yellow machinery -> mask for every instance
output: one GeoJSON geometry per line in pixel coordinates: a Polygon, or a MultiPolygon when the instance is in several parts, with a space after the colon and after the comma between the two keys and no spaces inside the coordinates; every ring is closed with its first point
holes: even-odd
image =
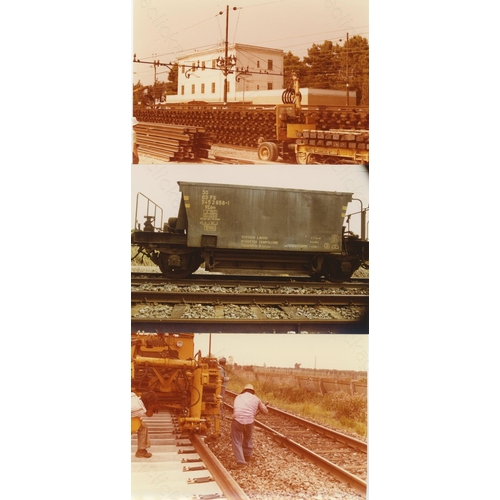
{"type": "Polygon", "coordinates": [[[276,140],[267,140],[263,138],[259,141],[258,154],[260,161],[275,161],[280,157],[289,162],[301,164],[320,163],[329,163],[368,164],[369,159],[368,146],[368,131],[348,130],[318,130],[313,116],[304,116],[301,105],[301,95],[297,75],[293,71],[291,85],[283,92],[282,97],[283,104],[276,106],[276,140]]]}
{"type": "Polygon", "coordinates": [[[193,432],[202,434],[213,439],[220,436],[221,380],[217,358],[213,356],[203,357],[200,351],[194,355],[194,334],[142,333],[133,333],[131,345],[131,372],[132,391],[139,395],[153,391],[158,398],[153,411],[169,410],[176,414],[181,432],[193,432]]]}

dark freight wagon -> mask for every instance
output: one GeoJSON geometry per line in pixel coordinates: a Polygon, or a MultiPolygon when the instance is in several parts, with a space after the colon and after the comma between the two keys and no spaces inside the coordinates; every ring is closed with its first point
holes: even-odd
{"type": "Polygon", "coordinates": [[[324,276],[330,279],[344,279],[351,276],[358,267],[368,261],[368,241],[345,231],[344,224],[348,205],[353,199],[350,193],[187,182],[178,182],[182,196],[177,217],[171,218],[162,227],[157,215],[150,208],[145,217],[146,221],[143,231],[138,225],[132,236],[132,243],[159,265],[165,275],[171,277],[187,277],[204,262],[206,271],[218,271],[226,269],[267,270],[300,273],[318,277],[324,276]]]}

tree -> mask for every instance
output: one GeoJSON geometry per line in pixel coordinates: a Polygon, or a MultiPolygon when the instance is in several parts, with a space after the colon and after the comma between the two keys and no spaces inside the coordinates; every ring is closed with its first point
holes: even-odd
{"type": "Polygon", "coordinates": [[[322,45],[314,44],[308,51],[308,56],[304,57],[304,61],[308,69],[307,75],[308,75],[307,85],[312,88],[325,89],[334,89],[338,74],[340,73],[341,65],[340,59],[334,55],[340,50],[338,44],[334,46],[332,42],[327,40],[322,45]]]}
{"type": "Polygon", "coordinates": [[[133,104],[134,106],[138,105],[141,101],[142,96],[143,92],[146,87],[141,84],[140,79],[133,87],[133,104]]]}
{"type": "Polygon", "coordinates": [[[367,39],[360,36],[354,36],[335,52],[336,57],[343,63],[335,88],[340,89],[345,89],[346,83],[349,83],[350,90],[356,91],[360,96],[360,104],[368,106],[369,102],[369,48],[367,39]]]}
{"type": "Polygon", "coordinates": [[[287,86],[293,71],[295,72],[299,79],[300,85],[305,88],[307,85],[303,82],[307,83],[306,78],[307,68],[305,64],[299,57],[294,55],[290,50],[289,52],[285,54],[283,61],[284,78],[285,86],[287,86]]]}
{"type": "Polygon", "coordinates": [[[301,87],[306,87],[339,90],[345,90],[348,82],[350,91],[357,92],[360,97],[360,104],[368,106],[369,102],[368,96],[369,82],[369,48],[367,39],[360,36],[355,36],[346,41],[342,46],[327,40],[322,44],[313,44],[304,60],[306,67],[304,71],[306,77],[301,79],[301,87]]]}
{"type": "Polygon", "coordinates": [[[154,102],[162,100],[162,96],[166,95],[167,86],[167,82],[161,81],[157,80],[156,78],[155,84],[151,86],[148,87],[149,91],[149,93],[155,100],[156,101],[154,102]]]}
{"type": "Polygon", "coordinates": [[[174,63],[169,73],[167,87],[167,95],[174,95],[178,93],[178,63],[174,63]]]}
{"type": "Polygon", "coordinates": [[[296,368],[294,369],[300,369],[301,363],[295,363],[294,367],[296,368]]]}

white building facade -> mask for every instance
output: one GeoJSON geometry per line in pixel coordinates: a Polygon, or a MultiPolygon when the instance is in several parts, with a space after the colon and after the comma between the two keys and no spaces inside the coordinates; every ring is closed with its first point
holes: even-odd
{"type": "MultiPolygon", "coordinates": [[[[231,72],[227,76],[227,102],[250,101],[261,91],[282,90],[284,86],[283,58],[284,54],[282,50],[235,43],[228,45],[228,60],[235,64],[230,67],[231,72]]],[[[168,97],[168,102],[187,102],[191,101],[224,102],[224,84],[225,76],[223,71],[225,54],[225,48],[224,46],[214,49],[195,52],[176,59],[179,65],[178,76],[178,95],[168,97]]]]}

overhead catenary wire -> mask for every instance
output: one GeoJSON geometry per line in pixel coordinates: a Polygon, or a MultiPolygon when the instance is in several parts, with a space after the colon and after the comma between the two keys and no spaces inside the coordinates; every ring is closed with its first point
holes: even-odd
{"type": "MultiPolygon", "coordinates": [[[[282,41],[291,39],[296,40],[299,38],[316,37],[323,34],[330,34],[334,35],[336,33],[345,34],[345,30],[340,30],[336,30],[323,32],[319,32],[276,39],[264,40],[258,43],[269,43],[282,41]]],[[[191,47],[183,49],[180,53],[185,53],[191,51],[209,50],[220,45],[220,42],[214,43],[213,42],[208,44],[191,47]]],[[[316,42],[312,41],[307,41],[289,45],[286,47],[281,47],[277,49],[286,52],[290,50],[288,48],[323,43],[319,41],[316,42]]],[[[367,27],[365,26],[351,27],[350,30],[355,34],[352,36],[361,36],[370,32],[356,33],[356,30],[367,27]]],[[[158,55],[158,57],[173,56],[179,57],[179,52],[171,52],[162,53],[158,55]]],[[[222,33],[219,19],[217,19],[219,30],[220,40],[223,40],[224,37],[222,33]]],[[[236,37],[236,29],[233,39],[234,41],[236,37]]],[[[336,40],[340,35],[335,35],[336,40]]],[[[220,18],[219,13],[215,17],[220,18]]],[[[175,34],[182,32],[182,30],[175,34]]],[[[233,41],[232,43],[237,43],[233,41]]]]}
{"type": "MultiPolygon", "coordinates": [[[[264,41],[256,42],[256,46],[261,46],[273,42],[282,42],[293,39],[294,40],[315,37],[322,35],[329,35],[331,42],[336,43],[337,34],[345,34],[345,29],[336,29],[338,30],[321,31],[309,34],[300,35],[291,37],[285,37],[264,41]]],[[[171,57],[176,62],[170,62],[170,65],[177,63],[182,54],[186,54],[190,52],[207,51],[221,47],[221,42],[215,43],[211,43],[188,48],[181,48],[181,50],[171,51],[160,54],[155,57],[171,57]]],[[[285,0],[276,0],[272,1],[257,3],[243,7],[233,7],[233,10],[239,10],[235,25],[233,39],[233,45],[238,36],[241,16],[243,10],[276,4],[283,4],[285,0]]],[[[298,56],[293,53],[294,48],[309,46],[311,48],[315,45],[320,45],[328,40],[317,42],[306,41],[290,45],[286,47],[281,46],[276,50],[282,50],[286,54],[287,52],[298,57],[300,62],[305,62],[305,58],[310,55],[298,56]]],[[[184,28],[167,37],[168,40],[181,33],[204,24],[212,20],[216,16],[220,39],[223,39],[222,30],[219,18],[222,12],[222,10],[214,16],[209,17],[184,28]]],[[[284,68],[280,68],[274,63],[274,70],[271,74],[266,66],[267,60],[261,57],[254,60],[254,62],[258,60],[264,65],[255,74],[262,73],[272,75],[279,75],[284,74],[284,68]]],[[[358,26],[356,27],[350,27],[348,31],[353,32],[353,37],[362,35],[355,32],[367,28],[367,26],[358,26]]],[[[358,54],[365,50],[368,55],[368,48],[362,48],[350,49],[349,54],[358,54]]],[[[147,75],[147,71],[139,72],[134,73],[137,75],[147,75]]],[[[197,63],[196,56],[192,62],[197,63]]],[[[207,67],[203,69],[215,69],[207,67]]],[[[239,45],[245,45],[244,42],[239,45]]],[[[314,74],[317,72],[313,72],[309,74],[314,74]]],[[[153,64],[152,60],[149,64],[153,64]]]]}

